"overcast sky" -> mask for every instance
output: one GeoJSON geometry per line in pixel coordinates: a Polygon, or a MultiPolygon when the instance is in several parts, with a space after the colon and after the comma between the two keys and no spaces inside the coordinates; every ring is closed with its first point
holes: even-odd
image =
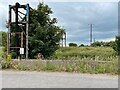
{"type": "MultiPolygon", "coordinates": [[[[45,4],[48,4],[51,9],[52,9],[54,13],[50,16],[57,18],[58,20],[58,25],[63,27],[66,30],[67,34],[67,43],[73,42],[78,44],[78,45],[82,43],[85,44],[89,44],[89,40],[90,34],[89,36],[90,31],[90,27],[89,24],[93,24],[93,38],[94,38],[98,41],[107,41],[114,40],[115,36],[117,35],[118,29],[118,3],[116,2],[45,2],[45,4]]],[[[10,4],[14,5],[16,1],[21,1],[19,0],[10,0],[6,1],[0,1],[0,7],[3,9],[0,9],[0,22],[0,30],[2,30],[7,31],[7,29],[5,27],[5,22],[7,19],[8,9],[8,5],[10,4]]],[[[31,7],[35,8],[36,7],[37,7],[39,0],[35,0],[35,2],[32,2],[32,0],[28,0],[31,7]]],[[[22,4],[28,2],[24,0],[23,0],[22,4]]]]}

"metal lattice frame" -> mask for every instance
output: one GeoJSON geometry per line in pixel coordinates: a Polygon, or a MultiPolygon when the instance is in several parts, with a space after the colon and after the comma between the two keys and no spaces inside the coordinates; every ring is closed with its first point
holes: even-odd
{"type": "Polygon", "coordinates": [[[8,27],[8,31],[7,46],[7,55],[9,54],[12,48],[16,49],[17,50],[20,48],[25,48],[26,52],[25,51],[26,57],[27,60],[28,58],[28,36],[29,22],[29,11],[30,9],[29,4],[23,5],[18,4],[20,3],[16,3],[16,4],[12,6],[13,5],[9,5],[9,16],[8,27]],[[17,43],[16,44],[15,46],[11,46],[11,41],[12,43],[11,36],[12,35],[14,34],[15,35],[15,39],[17,43]],[[18,43],[19,43],[18,40],[18,36],[21,35],[21,46],[18,46],[18,43]],[[15,25],[15,31],[11,31],[12,24],[13,25],[15,25]],[[12,21],[13,17],[14,19],[13,12],[15,15],[15,21],[12,21]],[[26,44],[24,47],[24,41],[22,40],[26,39],[25,42],[26,40],[26,44]],[[19,10],[19,9],[23,9],[25,12],[25,13],[19,10]],[[24,29],[20,26],[26,27],[24,29]]]}

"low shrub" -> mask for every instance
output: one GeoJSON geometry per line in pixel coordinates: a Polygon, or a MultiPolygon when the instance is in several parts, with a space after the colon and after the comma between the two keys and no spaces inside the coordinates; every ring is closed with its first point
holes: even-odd
{"type": "Polygon", "coordinates": [[[6,60],[2,60],[1,63],[2,69],[10,68],[11,66],[11,55],[8,55],[6,60]]]}

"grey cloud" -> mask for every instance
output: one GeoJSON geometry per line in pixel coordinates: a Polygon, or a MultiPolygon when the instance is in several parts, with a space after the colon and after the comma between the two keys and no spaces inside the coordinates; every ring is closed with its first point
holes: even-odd
{"type": "MultiPolygon", "coordinates": [[[[52,9],[54,13],[50,16],[58,18],[58,24],[56,25],[59,25],[65,28],[67,33],[67,42],[75,42],[79,44],[82,43],[89,43],[89,35],[90,29],[89,24],[93,23],[93,38],[100,39],[112,38],[117,34],[118,20],[118,6],[117,2],[115,3],[104,3],[86,2],[66,2],[46,2],[52,9]]],[[[5,8],[4,10],[5,12],[0,14],[3,17],[2,20],[4,23],[7,18],[8,8],[5,7],[9,5],[10,4],[14,4],[16,3],[12,0],[7,1],[1,2],[0,1],[0,5],[5,8]]],[[[29,3],[31,7],[36,8],[38,4],[38,0],[32,1],[34,0],[29,0],[28,3],[29,3]]],[[[21,4],[24,3],[23,1],[19,0],[18,0],[21,4]]],[[[2,23],[1,25],[3,26],[2,23]]]]}
{"type": "Polygon", "coordinates": [[[115,37],[116,34],[117,36],[118,18],[118,8],[117,3],[97,3],[93,2],[89,3],[80,3],[82,2],[76,3],[67,3],[63,2],[65,3],[49,3],[50,7],[52,8],[54,12],[53,17],[57,17],[59,20],[59,25],[60,25],[64,26],[68,34],[68,42],[72,41],[75,42],[80,43],[80,39],[83,42],[85,42],[85,39],[88,43],[89,41],[89,33],[90,29],[88,24],[93,23],[93,37],[97,39],[103,39],[115,37]],[[96,32],[100,32],[101,33],[96,33],[96,32]],[[64,22],[64,24],[61,23],[64,22]]]}

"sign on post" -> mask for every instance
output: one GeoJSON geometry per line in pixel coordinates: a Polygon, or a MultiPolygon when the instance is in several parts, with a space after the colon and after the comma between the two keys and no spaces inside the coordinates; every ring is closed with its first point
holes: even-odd
{"type": "Polygon", "coordinates": [[[24,54],[24,48],[20,48],[20,54],[24,54]]]}

